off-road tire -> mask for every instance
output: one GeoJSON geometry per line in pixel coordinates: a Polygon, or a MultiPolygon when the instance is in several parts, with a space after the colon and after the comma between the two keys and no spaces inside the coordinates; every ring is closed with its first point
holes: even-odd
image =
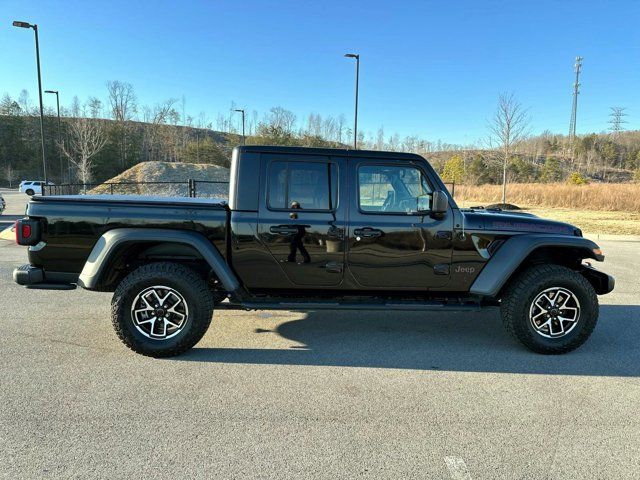
{"type": "Polygon", "coordinates": [[[592,285],[580,274],[568,268],[558,265],[537,265],[528,268],[517,275],[507,286],[501,298],[501,313],[504,326],[511,335],[532,351],[543,354],[561,354],[569,352],[579,347],[589,338],[597,323],[599,312],[598,298],[592,285]],[[569,333],[558,338],[547,338],[539,334],[533,327],[530,320],[530,308],[532,303],[539,294],[545,290],[554,287],[559,287],[567,289],[576,296],[580,304],[579,316],[575,326],[569,333]]]}
{"type": "Polygon", "coordinates": [[[126,346],[140,354],[158,358],[178,355],[193,347],[203,336],[209,327],[213,314],[214,300],[205,280],[190,268],[175,263],[163,262],[149,264],[139,267],[123,279],[115,290],[112,300],[112,322],[117,335],[126,346]],[[131,311],[132,303],[141,291],[155,285],[165,285],[177,291],[184,299],[188,306],[188,314],[183,328],[173,337],[165,339],[154,339],[146,337],[135,326],[131,311]]]}
{"type": "Polygon", "coordinates": [[[33,196],[35,192],[31,189],[28,189],[24,192],[29,196],[33,196]]]}

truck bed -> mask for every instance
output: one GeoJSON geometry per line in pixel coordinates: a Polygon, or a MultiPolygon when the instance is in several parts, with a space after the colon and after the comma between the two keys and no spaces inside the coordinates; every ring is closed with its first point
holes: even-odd
{"type": "Polygon", "coordinates": [[[29,248],[29,261],[34,266],[46,265],[50,271],[79,274],[96,242],[106,231],[116,228],[160,228],[196,231],[202,234],[224,254],[226,250],[226,239],[229,210],[225,202],[220,199],[173,197],[162,197],[123,195],[83,195],[41,196],[37,195],[32,198],[27,207],[27,216],[42,219],[43,228],[42,241],[46,243],[46,248],[33,247],[29,248]]]}

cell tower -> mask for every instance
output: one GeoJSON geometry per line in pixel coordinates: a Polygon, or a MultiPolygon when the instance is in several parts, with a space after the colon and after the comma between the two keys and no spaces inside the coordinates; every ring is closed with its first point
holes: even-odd
{"type": "Polygon", "coordinates": [[[624,129],[622,125],[628,122],[623,118],[628,115],[625,112],[626,108],[622,107],[611,107],[610,119],[608,123],[612,126],[608,128],[616,138],[622,130],[623,131],[624,129]]]}
{"type": "Polygon", "coordinates": [[[575,139],[576,133],[576,126],[577,104],[580,84],[579,81],[579,77],[581,70],[583,57],[577,56],[575,60],[574,70],[575,72],[575,78],[572,109],[569,131],[569,141],[571,150],[573,153],[573,144],[575,139]]]}

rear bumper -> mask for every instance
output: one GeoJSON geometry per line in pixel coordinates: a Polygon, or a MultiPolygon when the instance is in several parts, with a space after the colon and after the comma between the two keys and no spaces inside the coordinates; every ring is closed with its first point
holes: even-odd
{"type": "Polygon", "coordinates": [[[64,272],[46,272],[41,268],[26,264],[14,269],[13,274],[14,282],[25,287],[35,289],[71,290],[76,288],[77,275],[71,274],[64,272]]]}

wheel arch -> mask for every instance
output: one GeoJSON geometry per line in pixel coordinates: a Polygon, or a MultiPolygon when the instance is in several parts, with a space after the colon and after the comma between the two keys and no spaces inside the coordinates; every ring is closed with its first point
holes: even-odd
{"type": "Polygon", "coordinates": [[[596,252],[599,248],[595,242],[581,237],[575,237],[556,235],[523,234],[512,237],[505,242],[494,254],[477,277],[471,287],[470,293],[488,298],[499,298],[501,293],[511,279],[530,266],[537,264],[555,264],[565,266],[581,273],[587,278],[599,294],[611,292],[603,285],[608,283],[604,277],[611,278],[607,275],[594,269],[590,269],[582,264],[583,259],[603,260],[604,256],[596,252]]]}
{"type": "Polygon", "coordinates": [[[146,258],[150,261],[166,261],[191,262],[195,269],[207,273],[213,273],[227,292],[234,293],[240,291],[240,284],[235,274],[215,247],[201,233],[179,230],[124,228],[108,230],[98,239],[86,261],[78,280],[79,285],[88,290],[111,290],[118,281],[118,272],[132,259],[146,258]]]}

